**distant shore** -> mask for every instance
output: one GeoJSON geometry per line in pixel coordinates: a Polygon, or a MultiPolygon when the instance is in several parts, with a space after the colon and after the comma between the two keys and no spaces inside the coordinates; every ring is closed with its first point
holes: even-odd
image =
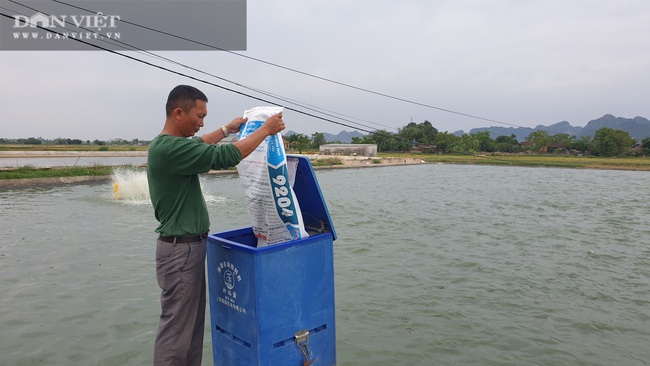
{"type": "MultiPolygon", "coordinates": [[[[325,169],[357,168],[402,165],[426,164],[424,160],[417,158],[385,157],[381,158],[369,157],[329,156],[327,155],[306,155],[312,161],[314,170],[325,169]],[[319,164],[325,162],[324,166],[319,164]],[[336,163],[331,164],[332,160],[336,163]]],[[[139,151],[129,152],[125,151],[115,152],[62,151],[0,151],[0,158],[21,158],[76,157],[140,157],[147,156],[146,152],[139,151]]],[[[99,176],[80,176],[52,177],[17,179],[0,179],[0,188],[10,188],[34,186],[42,186],[106,181],[111,179],[113,175],[103,175],[99,176]]],[[[213,170],[207,173],[212,175],[231,174],[237,174],[237,170],[213,170]]],[[[57,167],[43,169],[57,169],[57,167]]],[[[6,168],[3,170],[12,170],[6,168]]]]}
{"type": "MultiPolygon", "coordinates": [[[[507,166],[544,167],[598,169],[642,171],[650,171],[650,158],[644,157],[628,158],[624,157],[616,158],[545,155],[457,155],[422,154],[402,154],[395,156],[364,157],[358,156],[340,156],[309,154],[300,154],[309,158],[315,170],[322,169],[335,169],[381,167],[403,165],[415,165],[431,163],[446,164],[490,165],[507,166]]],[[[147,151],[0,151],[0,158],[46,158],[69,157],[146,157],[147,151]]],[[[20,179],[0,179],[0,188],[66,184],[86,182],[93,182],[111,180],[111,175],[81,176],[51,177],[20,179]]],[[[230,170],[211,171],[207,174],[236,174],[237,170],[230,170]]],[[[2,168],[6,171],[13,168],[2,168]]]]}
{"type": "Polygon", "coordinates": [[[0,158],[40,158],[75,157],[147,157],[147,151],[76,151],[72,150],[68,151],[48,151],[44,150],[34,151],[15,151],[0,151],[0,158]]]}

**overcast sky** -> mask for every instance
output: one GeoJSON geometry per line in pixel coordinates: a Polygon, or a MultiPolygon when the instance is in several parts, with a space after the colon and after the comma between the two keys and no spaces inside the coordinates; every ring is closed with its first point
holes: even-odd
{"type": "MultiPolygon", "coordinates": [[[[650,118],[650,2],[646,0],[455,0],[451,1],[427,0],[247,0],[247,50],[239,53],[328,79],[438,108],[425,107],[337,85],[228,53],[216,51],[156,52],[193,68],[343,116],[336,121],[365,130],[383,129],[393,132],[411,122],[429,121],[440,131],[469,130],[476,127],[548,125],[566,120],[576,127],[607,114],[629,118],[640,116],[650,118]],[[461,115],[469,115],[500,122],[493,122],[461,115]]],[[[249,108],[265,103],[154,68],[102,51],[75,52],[69,51],[0,51],[0,104],[2,111],[0,138],[27,137],[97,139],[151,139],[161,131],[164,120],[164,104],[169,90],[177,84],[191,84],[203,90],[209,98],[205,132],[215,129],[249,108]]],[[[289,111],[285,113],[287,129],[303,133],[350,131],[354,129],[289,111]]],[[[136,53],[129,54],[231,88],[252,93],[223,81],[136,53]]]]}

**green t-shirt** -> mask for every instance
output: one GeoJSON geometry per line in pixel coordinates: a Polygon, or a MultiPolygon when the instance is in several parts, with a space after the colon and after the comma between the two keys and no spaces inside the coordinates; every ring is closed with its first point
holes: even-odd
{"type": "Polygon", "coordinates": [[[160,224],[155,231],[163,236],[197,235],[207,232],[210,226],[209,217],[205,201],[201,189],[198,174],[207,172],[212,169],[223,169],[232,167],[238,164],[242,158],[238,149],[233,144],[217,145],[205,144],[201,138],[191,139],[162,134],[156,137],[151,143],[148,150],[147,167],[147,174],[150,196],[156,218],[160,224]]]}

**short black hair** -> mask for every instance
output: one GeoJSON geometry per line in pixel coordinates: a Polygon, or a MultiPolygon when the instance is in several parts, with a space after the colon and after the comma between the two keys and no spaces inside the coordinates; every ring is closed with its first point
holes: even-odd
{"type": "Polygon", "coordinates": [[[189,112],[190,109],[196,105],[196,100],[200,100],[208,102],[207,96],[197,88],[187,85],[178,85],[169,93],[166,105],[166,115],[170,116],[173,111],[177,108],[181,108],[185,112],[189,112]]]}

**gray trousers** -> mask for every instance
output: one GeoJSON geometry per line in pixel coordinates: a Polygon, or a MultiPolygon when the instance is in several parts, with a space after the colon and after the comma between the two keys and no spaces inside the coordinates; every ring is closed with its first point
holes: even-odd
{"type": "Polygon", "coordinates": [[[169,243],[158,240],[156,248],[156,269],[157,281],[161,289],[161,315],[154,346],[154,366],[199,366],[202,360],[206,296],[205,266],[206,252],[206,241],[204,239],[198,242],[190,243],[169,243]]]}

